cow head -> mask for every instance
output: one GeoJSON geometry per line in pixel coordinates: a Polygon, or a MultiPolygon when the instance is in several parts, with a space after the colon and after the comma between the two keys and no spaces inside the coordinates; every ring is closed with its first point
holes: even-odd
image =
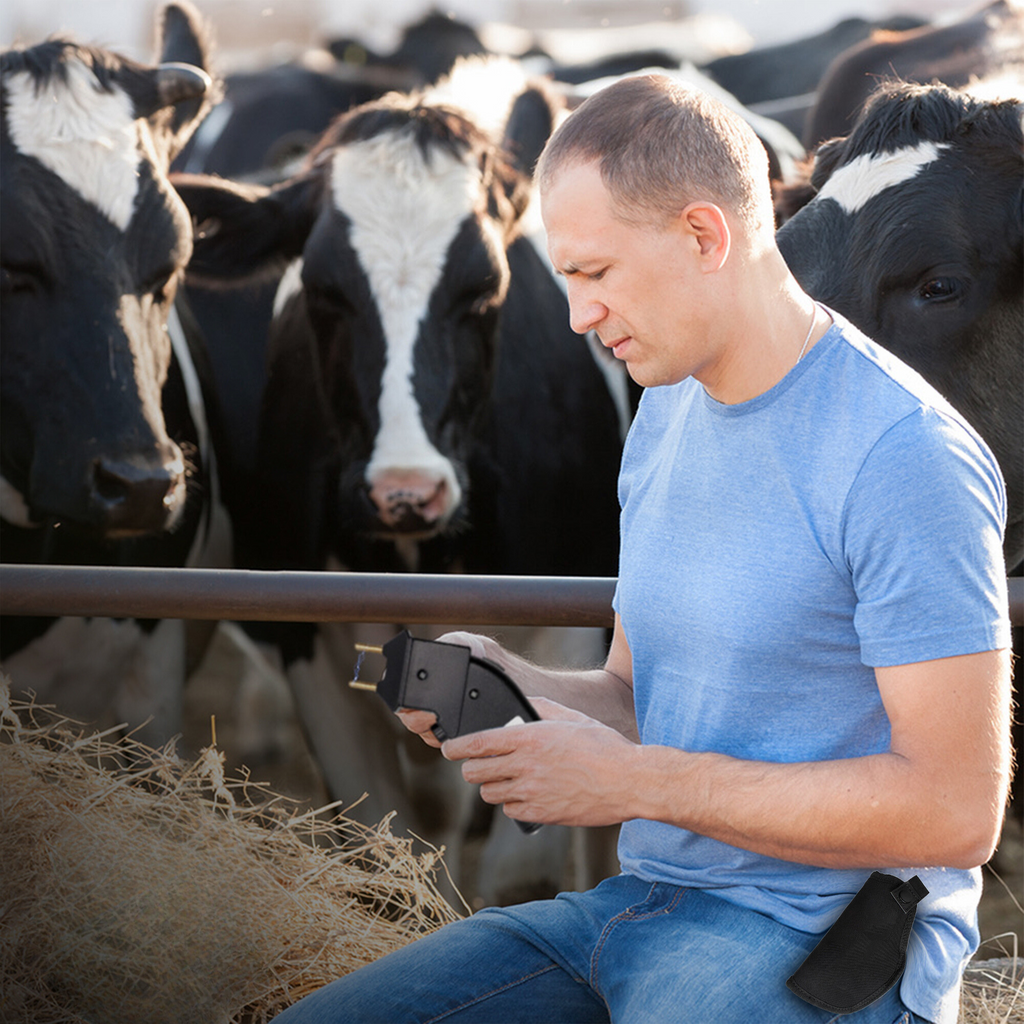
{"type": "Polygon", "coordinates": [[[186,470],[184,454],[168,437],[161,409],[161,390],[172,358],[166,319],[191,248],[191,227],[187,212],[167,181],[168,165],[210,103],[210,80],[203,69],[205,46],[195,12],[182,4],[170,4],[161,17],[161,65],[148,67],[107,51],[60,40],[2,53],[2,160],[0,164],[0,259],[2,266],[0,404],[0,511],[5,521],[27,528],[54,522],[106,538],[162,530],[174,524],[184,505],[186,470]]]}
{"type": "Polygon", "coordinates": [[[1016,100],[989,102],[943,87],[900,84],[879,91],[848,137],[829,142],[818,149],[812,179],[816,197],[778,230],[778,244],[795,276],[811,295],[849,317],[864,332],[918,370],[975,426],[998,458],[1008,486],[1009,512],[1005,551],[1009,568],[1024,559],[1024,457],[1020,427],[1024,413],[1024,349],[1020,327],[1024,320],[1024,191],[1023,105],[1016,100]]]}
{"type": "MultiPolygon", "coordinates": [[[[269,337],[268,396],[275,390],[275,373],[303,358],[314,360],[318,394],[290,395],[290,402],[324,401],[341,465],[335,513],[349,531],[390,539],[426,539],[454,526],[463,511],[468,479],[467,464],[479,413],[488,400],[497,350],[499,319],[510,279],[507,249],[517,233],[526,204],[532,166],[550,130],[554,112],[545,94],[523,85],[504,97],[503,115],[491,127],[438,94],[392,95],[348,112],[325,134],[302,174],[268,191],[199,178],[176,177],[174,182],[197,222],[196,245],[189,275],[208,282],[242,281],[274,264],[287,267],[280,278],[269,337]]],[[[508,68],[470,61],[478,80],[492,85],[508,68]]],[[[264,416],[263,431],[285,428],[264,416]]]]}

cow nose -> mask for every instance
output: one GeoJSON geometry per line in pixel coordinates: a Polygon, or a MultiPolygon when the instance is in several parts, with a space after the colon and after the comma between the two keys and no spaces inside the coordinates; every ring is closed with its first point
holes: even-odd
{"type": "Polygon", "coordinates": [[[183,458],[179,449],[173,445],[166,453],[160,452],[152,457],[138,456],[119,459],[102,456],[94,460],[91,484],[90,501],[104,531],[113,534],[135,534],[161,531],[169,527],[180,512],[185,497],[185,478],[183,458]]]}
{"type": "Polygon", "coordinates": [[[446,480],[441,476],[417,470],[389,470],[379,474],[371,481],[370,498],[377,510],[378,518],[386,527],[397,532],[416,532],[432,528],[451,510],[451,490],[446,480]]]}

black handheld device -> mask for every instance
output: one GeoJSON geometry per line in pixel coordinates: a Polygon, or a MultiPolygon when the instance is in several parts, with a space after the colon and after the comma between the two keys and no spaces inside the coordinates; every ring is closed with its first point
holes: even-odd
{"type": "MultiPolygon", "coordinates": [[[[440,741],[486,729],[539,720],[539,716],[513,680],[497,665],[486,659],[474,657],[467,646],[415,638],[403,631],[379,648],[357,646],[360,651],[383,653],[387,660],[383,678],[375,684],[354,680],[349,684],[357,688],[374,690],[393,711],[402,708],[434,712],[438,720],[431,730],[440,741]]],[[[535,832],[541,825],[516,821],[523,832],[535,832]]]]}

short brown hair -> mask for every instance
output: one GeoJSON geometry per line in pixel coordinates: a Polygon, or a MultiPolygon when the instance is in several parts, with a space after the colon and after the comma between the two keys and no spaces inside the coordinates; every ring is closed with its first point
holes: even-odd
{"type": "Polygon", "coordinates": [[[655,217],[671,218],[692,201],[705,199],[729,209],[754,228],[773,224],[767,157],[763,146],[746,122],[716,99],[697,89],[682,85],[663,75],[649,74],[622,79],[587,98],[552,135],[537,165],[537,179],[542,189],[547,188],[558,168],[570,162],[599,160],[601,176],[621,217],[626,220],[648,221],[655,217]]]}

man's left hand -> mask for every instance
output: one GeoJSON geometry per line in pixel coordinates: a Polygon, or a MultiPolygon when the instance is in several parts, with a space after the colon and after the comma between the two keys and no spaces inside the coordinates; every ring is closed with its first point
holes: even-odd
{"type": "Polygon", "coordinates": [[[504,813],[517,820],[548,824],[595,826],[617,824],[633,816],[630,812],[630,766],[640,747],[613,729],[584,714],[547,699],[536,697],[530,699],[542,721],[482,731],[447,740],[441,748],[446,759],[463,761],[462,773],[467,782],[480,785],[481,797],[488,803],[504,805],[504,813]]]}

